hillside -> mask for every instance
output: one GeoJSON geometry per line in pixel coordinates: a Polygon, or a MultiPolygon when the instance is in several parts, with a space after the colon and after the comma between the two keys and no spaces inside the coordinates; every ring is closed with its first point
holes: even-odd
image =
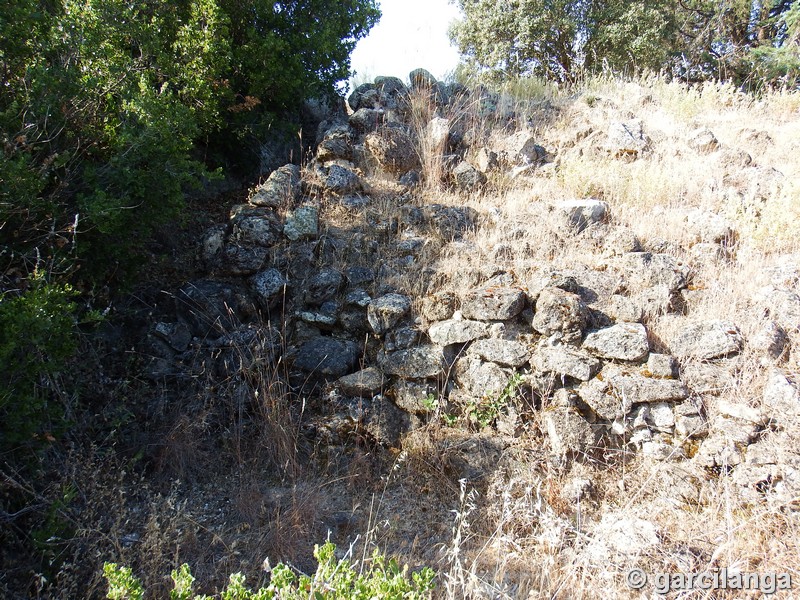
{"type": "MultiPolygon", "coordinates": [[[[731,588],[738,573],[787,574],[797,583],[800,552],[800,362],[800,95],[775,91],[756,98],[722,84],[685,85],[656,78],[629,80],[595,78],[567,89],[521,80],[496,91],[477,84],[443,84],[419,69],[406,82],[385,76],[352,92],[347,108],[320,115],[316,146],[301,166],[287,164],[223,209],[211,202],[183,226],[164,230],[162,245],[152,247],[152,280],[117,302],[108,322],[90,337],[75,377],[84,379],[98,410],[60,449],[42,505],[53,506],[45,519],[17,525],[35,531],[48,566],[17,552],[20,532],[6,534],[4,591],[11,597],[105,597],[102,562],[129,564],[156,598],[166,595],[169,571],[186,561],[205,594],[221,589],[231,572],[242,571],[252,587],[266,583],[265,560],[312,572],[314,544],[329,539],[356,561],[378,549],[413,567],[427,564],[437,572],[437,598],[637,598],[669,591],[655,575],[725,571],[731,588]],[[635,568],[651,576],[642,590],[631,588],[625,575],[635,568]]],[[[742,597],[732,589],[710,592],[714,598],[742,597]]]]}

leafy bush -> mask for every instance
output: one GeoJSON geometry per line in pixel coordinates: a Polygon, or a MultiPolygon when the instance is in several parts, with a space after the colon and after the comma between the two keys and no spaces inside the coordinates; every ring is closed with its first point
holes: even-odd
{"type": "Polygon", "coordinates": [[[0,453],[32,446],[64,427],[64,410],[49,383],[57,376],[73,353],[76,345],[74,292],[69,286],[48,283],[40,276],[31,281],[31,288],[23,294],[6,293],[0,296],[0,441],[0,453]]]}
{"type": "MultiPolygon", "coordinates": [[[[315,547],[314,555],[318,562],[318,568],[313,576],[302,575],[298,576],[287,566],[281,563],[271,569],[271,580],[269,585],[254,592],[245,586],[245,576],[239,573],[230,576],[228,585],[219,596],[222,600],[267,600],[276,599],[293,600],[327,598],[333,600],[370,600],[374,598],[383,598],[387,600],[422,600],[429,597],[434,585],[435,573],[427,567],[418,572],[409,574],[407,565],[401,569],[394,560],[388,560],[376,551],[366,572],[360,573],[345,559],[336,561],[335,546],[331,542],[315,547]]],[[[115,600],[142,600],[145,592],[141,583],[128,567],[121,567],[114,563],[105,563],[104,573],[109,585],[108,598],[115,600]]],[[[209,596],[193,594],[194,579],[188,565],[184,564],[170,574],[175,585],[170,594],[171,600],[211,600],[209,596]]]]}

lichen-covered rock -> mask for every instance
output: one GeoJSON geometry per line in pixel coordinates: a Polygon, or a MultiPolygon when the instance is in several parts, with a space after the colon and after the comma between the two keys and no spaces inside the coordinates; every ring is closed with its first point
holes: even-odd
{"type": "Polygon", "coordinates": [[[482,361],[474,356],[465,356],[456,361],[454,369],[456,382],[462,390],[472,396],[481,397],[488,395],[497,397],[509,383],[510,374],[502,369],[496,364],[482,361]]]}
{"type": "Polygon", "coordinates": [[[465,161],[462,161],[453,169],[452,174],[453,179],[457,188],[466,191],[473,191],[484,185],[487,181],[485,174],[478,170],[476,167],[465,161]]]}
{"type": "Polygon", "coordinates": [[[674,357],[664,354],[650,353],[648,357],[647,366],[647,370],[652,376],[662,378],[673,378],[677,377],[677,363],[674,357]]]}
{"type": "Polygon", "coordinates": [[[617,261],[618,268],[627,278],[630,283],[629,287],[635,290],[649,289],[658,286],[665,286],[669,293],[674,293],[686,287],[688,278],[689,270],[687,266],[671,255],[662,253],[636,252],[623,254],[617,261]]]}
{"type": "Polygon", "coordinates": [[[601,367],[601,362],[596,358],[583,351],[563,344],[553,343],[545,339],[536,349],[531,360],[531,367],[536,371],[554,373],[558,375],[570,377],[583,381],[587,381],[596,375],[601,367]]]}
{"type": "Polygon", "coordinates": [[[771,361],[782,361],[787,357],[789,345],[789,339],[785,330],[779,325],[773,321],[768,321],[748,342],[749,347],[760,355],[762,364],[767,364],[771,361]]]}
{"type": "Polygon", "coordinates": [[[330,337],[320,336],[305,342],[299,349],[293,365],[313,377],[327,379],[325,380],[337,379],[352,371],[358,360],[358,347],[356,343],[349,340],[342,340],[330,337]]]}
{"type": "Polygon", "coordinates": [[[324,183],[326,189],[338,194],[347,194],[362,190],[362,183],[358,175],[350,169],[337,165],[331,165],[328,169],[327,176],[324,183]]]}
{"type": "Polygon", "coordinates": [[[318,222],[319,216],[318,209],[314,206],[303,206],[287,215],[284,227],[284,235],[293,242],[302,239],[312,239],[317,237],[318,231],[318,222]]]}
{"type": "Polygon", "coordinates": [[[633,404],[678,401],[688,397],[688,390],[685,384],[678,380],[653,378],[634,373],[619,373],[608,378],[618,397],[622,399],[623,408],[632,406],[633,404]]]}
{"type": "Polygon", "coordinates": [[[338,379],[336,384],[340,391],[347,396],[372,397],[384,388],[385,379],[381,371],[374,367],[369,367],[338,379]]]}
{"type": "Polygon", "coordinates": [[[432,89],[437,82],[436,78],[428,71],[422,68],[413,69],[409,74],[409,82],[410,80],[412,90],[427,89],[432,89]]]}
{"type": "Polygon", "coordinates": [[[409,379],[423,379],[435,377],[441,374],[445,367],[444,353],[442,347],[431,345],[424,345],[394,352],[379,357],[379,367],[387,374],[409,379]]]}
{"type": "Polygon", "coordinates": [[[421,313],[428,321],[439,321],[446,320],[453,316],[457,306],[457,298],[455,294],[451,292],[437,292],[423,298],[421,313]]]}
{"type": "Polygon", "coordinates": [[[431,340],[436,344],[442,346],[446,346],[452,344],[462,344],[482,337],[486,337],[489,333],[489,325],[483,322],[467,320],[451,320],[438,322],[430,326],[428,333],[431,340]]]}
{"type": "Polygon", "coordinates": [[[604,358],[627,361],[639,361],[646,357],[649,351],[649,344],[645,327],[638,323],[619,323],[612,326],[589,333],[583,343],[583,348],[595,355],[604,358]]]}
{"type": "Polygon", "coordinates": [[[392,387],[391,394],[398,407],[408,412],[418,414],[423,414],[428,412],[434,408],[434,404],[438,401],[438,395],[439,391],[435,383],[424,381],[418,381],[399,379],[392,387]]]}
{"type": "Polygon", "coordinates": [[[317,147],[317,159],[322,162],[339,159],[346,160],[351,160],[353,156],[352,140],[350,130],[347,126],[334,128],[328,131],[320,142],[317,147]]]}
{"type": "Polygon", "coordinates": [[[249,280],[250,287],[253,291],[256,298],[264,309],[268,309],[273,308],[279,301],[283,295],[288,282],[281,272],[274,268],[270,268],[255,274],[249,280]]]}
{"type": "Polygon", "coordinates": [[[487,287],[466,293],[462,301],[462,313],[466,318],[485,321],[498,320],[509,320],[516,316],[525,308],[525,294],[521,289],[510,287],[487,287]]]}
{"type": "Polygon", "coordinates": [[[412,138],[403,128],[386,126],[375,132],[367,135],[364,142],[366,147],[384,170],[399,175],[417,167],[419,163],[419,158],[412,138]]]}
{"type": "Polygon", "coordinates": [[[426,130],[427,140],[430,150],[438,155],[443,153],[446,149],[450,134],[450,120],[442,117],[434,117],[428,124],[426,130]]]}
{"type": "Polygon", "coordinates": [[[270,174],[266,182],[255,189],[249,199],[249,203],[255,206],[278,208],[284,206],[291,206],[300,194],[300,186],[301,182],[300,169],[297,165],[287,164],[277,169],[270,174]]]}
{"type": "Polygon", "coordinates": [[[613,294],[609,300],[606,311],[611,317],[618,321],[629,322],[641,322],[644,316],[644,311],[641,305],[630,298],[617,294],[613,294]]]}
{"type": "Polygon", "coordinates": [[[349,117],[349,125],[357,132],[362,133],[371,131],[375,131],[384,124],[385,116],[384,111],[370,108],[360,108],[349,117]]]}
{"type": "Polygon", "coordinates": [[[375,85],[371,83],[363,83],[355,88],[347,98],[347,103],[354,112],[362,108],[372,108],[372,102],[369,100],[377,98],[377,90],[375,85]]]}
{"type": "Polygon", "coordinates": [[[468,355],[474,355],[486,361],[509,367],[520,367],[529,361],[531,353],[527,346],[517,341],[491,338],[476,340],[468,349],[468,355]]]}
{"type": "Polygon", "coordinates": [[[741,352],[743,340],[738,328],[734,323],[720,320],[712,320],[693,323],[683,327],[671,341],[670,346],[674,354],[680,358],[713,359],[741,352]]]}
{"type": "Polygon", "coordinates": [[[312,306],[319,306],[324,302],[333,298],[337,295],[343,284],[343,277],[341,273],[334,269],[327,268],[321,270],[313,275],[305,284],[305,302],[312,306]]]}
{"type": "Polygon", "coordinates": [[[374,333],[382,335],[395,326],[409,311],[411,307],[411,300],[406,296],[394,293],[380,297],[369,304],[367,315],[368,321],[374,333]]]}
{"type": "Polygon", "coordinates": [[[612,386],[608,381],[599,377],[594,377],[580,384],[576,390],[581,399],[593,410],[596,415],[605,420],[609,421],[613,421],[624,416],[623,407],[621,400],[615,396],[612,386]]]}
{"type": "Polygon", "coordinates": [[[551,335],[557,333],[581,333],[586,326],[588,319],[588,310],[586,306],[578,295],[556,287],[551,287],[543,290],[536,301],[535,312],[532,325],[535,330],[544,335],[551,335]]]}

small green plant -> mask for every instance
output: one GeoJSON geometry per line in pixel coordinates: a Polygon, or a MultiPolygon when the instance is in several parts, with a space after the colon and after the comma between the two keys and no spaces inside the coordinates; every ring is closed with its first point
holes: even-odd
{"type": "Polygon", "coordinates": [[[502,391],[496,396],[492,393],[487,392],[478,402],[470,402],[465,409],[465,416],[468,423],[475,426],[480,430],[493,425],[499,415],[515,397],[522,382],[522,376],[518,373],[514,373],[502,391]]]}
{"type": "Polygon", "coordinates": [[[449,414],[443,410],[439,401],[434,394],[428,394],[427,397],[422,400],[422,404],[426,410],[441,418],[444,423],[449,427],[455,426],[458,420],[457,416],[449,414]]]}
{"type": "MultiPolygon", "coordinates": [[[[227,587],[218,596],[223,600],[269,600],[276,599],[289,600],[314,599],[369,600],[376,598],[391,600],[423,600],[430,597],[434,586],[435,572],[427,567],[409,574],[408,566],[400,567],[394,559],[388,559],[376,550],[369,565],[359,571],[346,559],[337,560],[335,556],[335,545],[327,541],[323,546],[315,546],[314,555],[319,564],[315,575],[297,575],[287,566],[281,563],[271,569],[270,584],[252,592],[245,584],[245,576],[240,573],[231,574],[227,587]]],[[[105,563],[104,575],[109,585],[108,598],[114,600],[141,600],[144,596],[144,588],[128,567],[122,567],[114,563],[105,563]]],[[[210,596],[194,595],[193,588],[195,580],[188,565],[184,564],[171,574],[175,588],[170,593],[170,600],[212,600],[210,596]]]]}

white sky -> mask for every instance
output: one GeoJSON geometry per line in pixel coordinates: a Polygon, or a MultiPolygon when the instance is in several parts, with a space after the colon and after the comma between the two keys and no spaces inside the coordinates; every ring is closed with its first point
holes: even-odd
{"type": "Polygon", "coordinates": [[[356,79],[360,82],[373,80],[378,75],[398,77],[406,82],[409,72],[418,67],[427,69],[439,80],[455,69],[458,62],[458,53],[455,47],[450,46],[447,30],[451,22],[459,16],[459,9],[445,0],[379,0],[382,16],[378,24],[373,27],[368,37],[360,40],[351,57],[351,67],[356,73],[356,79]]]}

